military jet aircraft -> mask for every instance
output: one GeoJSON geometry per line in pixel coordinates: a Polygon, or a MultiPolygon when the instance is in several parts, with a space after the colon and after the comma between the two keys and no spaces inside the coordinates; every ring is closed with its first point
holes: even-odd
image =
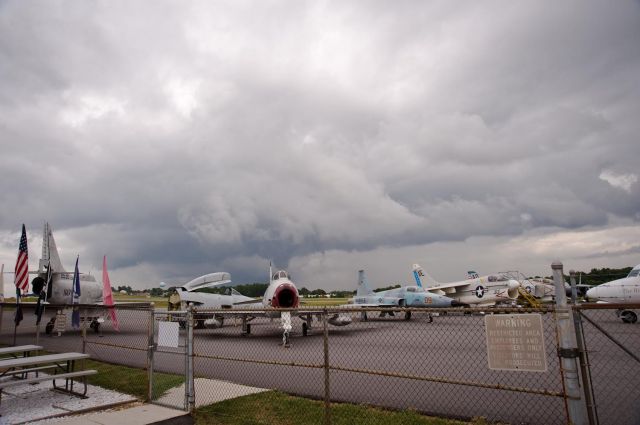
{"type": "Polygon", "coordinates": [[[425,273],[422,267],[417,264],[413,264],[413,273],[417,286],[422,287],[429,292],[449,297],[460,303],[467,304],[474,306],[491,306],[501,302],[510,302],[517,299],[520,286],[519,282],[503,274],[498,274],[483,276],[475,276],[469,279],[450,283],[440,283],[425,273]]]}
{"type": "MultiPolygon", "coordinates": [[[[364,270],[359,270],[358,275],[358,285],[355,297],[351,298],[347,307],[352,308],[380,307],[384,309],[381,313],[383,317],[386,313],[393,315],[393,307],[447,308],[468,306],[448,297],[430,292],[419,286],[405,286],[398,288],[378,292],[374,292],[369,285],[364,270]]],[[[405,311],[405,320],[411,319],[411,311],[405,311]]],[[[367,319],[365,311],[362,318],[367,319]]]]}
{"type": "MultiPolygon", "coordinates": [[[[206,318],[201,319],[201,326],[209,328],[215,328],[223,326],[225,318],[236,317],[242,319],[242,334],[251,334],[250,322],[257,317],[264,316],[272,318],[281,318],[284,332],[283,336],[285,345],[288,345],[288,333],[291,329],[290,317],[292,313],[303,319],[302,332],[305,337],[311,328],[314,312],[306,311],[300,307],[300,298],[296,285],[285,270],[279,270],[272,274],[270,266],[270,281],[262,300],[247,297],[232,289],[228,294],[214,294],[196,291],[202,288],[227,285],[231,283],[231,277],[229,273],[223,272],[213,273],[199,277],[178,288],[170,302],[174,305],[184,309],[190,304],[203,309],[228,309],[229,311],[221,311],[213,313],[208,316],[206,311],[197,316],[206,318]]],[[[328,319],[328,323],[335,326],[345,326],[351,323],[351,316],[341,313],[334,313],[328,319]]]]}

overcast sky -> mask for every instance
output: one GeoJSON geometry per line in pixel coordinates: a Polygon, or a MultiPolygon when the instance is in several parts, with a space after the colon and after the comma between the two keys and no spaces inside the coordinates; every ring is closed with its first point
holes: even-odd
{"type": "MultiPolygon", "coordinates": [[[[308,1],[82,1],[0,1],[0,261],[13,271],[22,223],[27,225],[31,269],[37,269],[44,220],[51,222],[64,264],[70,269],[79,253],[81,271],[100,273],[102,255],[107,254],[112,284],[142,288],[184,282],[207,272],[228,271],[236,283],[266,281],[269,261],[289,270],[300,287],[353,290],[358,270],[364,267],[373,286],[412,282],[411,264],[417,262],[439,281],[462,280],[470,268],[482,274],[517,269],[528,275],[549,275],[551,261],[562,260],[566,270],[631,266],[640,262],[640,1],[491,2],[411,1],[330,2],[308,1]]],[[[8,290],[13,276],[4,277],[8,290]]]]}

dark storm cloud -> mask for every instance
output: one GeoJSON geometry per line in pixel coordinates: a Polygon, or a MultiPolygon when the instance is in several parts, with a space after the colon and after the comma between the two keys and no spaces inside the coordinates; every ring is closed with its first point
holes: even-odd
{"type": "Polygon", "coordinates": [[[565,3],[556,5],[484,3],[414,2],[358,4],[280,3],[261,4],[209,3],[39,3],[11,1],[0,4],[0,116],[2,199],[0,218],[3,252],[10,252],[10,237],[24,220],[36,232],[47,219],[96,265],[104,252],[119,277],[148,284],[165,277],[179,279],[225,268],[238,280],[257,280],[269,258],[284,267],[294,257],[311,258],[317,253],[382,250],[479,237],[508,237],[539,229],[577,229],[609,226],[611,217],[634,222],[640,219],[640,186],[637,182],[640,60],[640,16],[637,3],[565,3]]]}

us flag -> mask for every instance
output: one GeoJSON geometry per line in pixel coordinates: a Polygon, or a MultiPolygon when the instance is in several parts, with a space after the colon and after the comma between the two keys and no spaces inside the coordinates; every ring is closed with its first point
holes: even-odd
{"type": "Polygon", "coordinates": [[[28,253],[26,231],[24,223],[22,226],[22,235],[20,240],[18,256],[17,261],[15,267],[15,286],[25,292],[28,288],[28,253]]]}

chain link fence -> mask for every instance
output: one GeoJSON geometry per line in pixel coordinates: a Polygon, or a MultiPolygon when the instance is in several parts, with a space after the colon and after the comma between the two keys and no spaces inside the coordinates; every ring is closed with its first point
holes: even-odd
{"type": "Polygon", "coordinates": [[[593,398],[595,420],[601,424],[640,425],[640,345],[640,325],[624,322],[619,314],[621,309],[630,310],[640,313],[640,304],[629,305],[584,304],[575,308],[577,319],[579,321],[584,341],[585,361],[588,372],[588,378],[592,391],[589,395],[593,398]]]}
{"type": "MultiPolygon", "coordinates": [[[[464,419],[480,417],[505,423],[559,424],[568,422],[567,405],[558,345],[558,315],[554,309],[405,309],[387,310],[319,309],[291,312],[289,340],[283,340],[283,322],[278,311],[269,309],[227,310],[154,311],[151,305],[116,306],[119,332],[111,324],[109,309],[84,306],[88,320],[82,321],[80,330],[71,330],[69,309],[66,327],[58,336],[55,326],[48,334],[45,325],[60,312],[58,307],[48,305],[40,325],[36,326],[33,308],[23,304],[24,319],[16,329],[14,322],[15,305],[2,304],[0,343],[11,345],[35,343],[52,352],[85,351],[97,360],[148,369],[148,399],[160,404],[186,410],[231,396],[228,383],[271,389],[324,401],[326,423],[330,423],[332,403],[345,402],[378,406],[391,409],[413,409],[427,414],[464,419]],[[546,368],[542,371],[504,370],[490,369],[487,345],[486,317],[509,317],[516,314],[540,316],[546,368]],[[153,378],[159,371],[185,376],[184,385],[169,390],[153,378]],[[100,326],[91,325],[101,318],[100,326]]],[[[581,305],[573,308],[584,372],[580,375],[581,385],[590,394],[592,410],[590,421],[595,424],[640,424],[638,377],[640,370],[640,325],[623,322],[616,314],[617,308],[597,305],[581,305]]]]}
{"type": "MultiPolygon", "coordinates": [[[[373,405],[394,409],[411,409],[440,416],[460,418],[485,417],[489,420],[516,423],[565,423],[563,392],[558,360],[554,316],[547,310],[527,312],[542,315],[544,342],[548,366],[545,372],[496,371],[488,369],[484,317],[484,312],[475,310],[466,314],[459,310],[406,310],[381,312],[377,309],[359,311],[328,309],[293,318],[289,348],[283,345],[281,320],[261,316],[268,311],[255,311],[250,334],[244,332],[238,318],[231,326],[216,329],[196,330],[194,338],[195,373],[207,377],[261,387],[328,401],[373,405]],[[349,318],[349,326],[333,326],[329,322],[338,315],[349,318]],[[312,325],[304,338],[304,322],[313,317],[312,325]],[[406,312],[411,312],[411,320],[405,320],[406,312]]],[[[207,318],[222,315],[224,311],[198,310],[197,314],[207,318]]],[[[522,310],[494,309],[494,314],[522,312],[522,310]]]]}

